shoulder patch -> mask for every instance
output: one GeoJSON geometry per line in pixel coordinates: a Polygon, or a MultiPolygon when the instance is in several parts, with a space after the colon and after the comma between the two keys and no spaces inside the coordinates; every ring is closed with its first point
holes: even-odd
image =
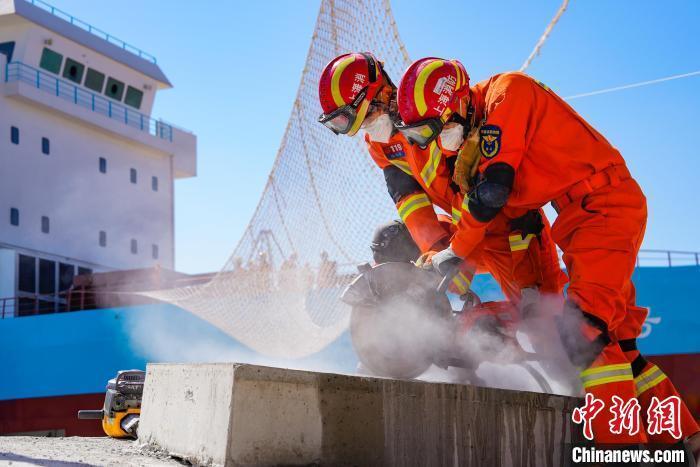
{"type": "Polygon", "coordinates": [[[502,133],[500,127],[493,125],[484,125],[479,129],[480,137],[480,149],[483,156],[488,159],[495,157],[499,153],[501,146],[501,137],[502,133]]]}
{"type": "Polygon", "coordinates": [[[397,143],[392,143],[384,146],[384,152],[387,159],[392,160],[405,157],[405,148],[401,142],[395,142],[397,143]]]}

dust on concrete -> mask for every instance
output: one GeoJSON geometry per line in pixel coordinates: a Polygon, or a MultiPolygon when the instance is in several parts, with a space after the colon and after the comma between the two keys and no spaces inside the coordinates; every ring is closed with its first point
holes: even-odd
{"type": "Polygon", "coordinates": [[[139,445],[138,441],[113,439],[105,437],[50,437],[8,436],[0,438],[0,466],[33,466],[60,467],[111,466],[180,466],[189,464],[180,460],[170,457],[166,454],[139,445]]]}

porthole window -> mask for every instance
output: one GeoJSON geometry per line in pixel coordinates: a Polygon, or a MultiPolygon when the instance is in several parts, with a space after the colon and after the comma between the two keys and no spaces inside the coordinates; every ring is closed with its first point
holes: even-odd
{"type": "Polygon", "coordinates": [[[107,81],[107,85],[104,93],[109,97],[118,101],[121,101],[124,93],[124,83],[110,77],[107,81]]]}
{"type": "Polygon", "coordinates": [[[82,82],[84,71],[84,65],[70,58],[66,58],[65,65],[63,71],[63,77],[78,84],[82,82]]]}

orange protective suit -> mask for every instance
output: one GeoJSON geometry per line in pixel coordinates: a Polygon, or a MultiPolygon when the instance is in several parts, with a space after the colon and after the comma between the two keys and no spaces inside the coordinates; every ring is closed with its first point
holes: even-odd
{"type": "MultiPolygon", "coordinates": [[[[388,178],[386,168],[393,168],[398,177],[412,181],[399,195],[393,194],[399,214],[421,251],[438,250],[447,247],[461,215],[462,196],[453,181],[450,166],[457,154],[442,151],[436,141],[424,150],[415,145],[409,144],[401,133],[396,132],[386,144],[371,141],[367,135],[365,138],[370,154],[377,165],[384,170],[388,178]],[[452,224],[448,228],[438,219],[433,204],[452,215],[452,224]]],[[[533,235],[523,237],[511,228],[510,221],[527,213],[528,209],[514,209],[503,213],[491,226],[476,250],[472,252],[459,275],[455,279],[453,285],[461,294],[468,290],[474,273],[479,269],[491,273],[500,285],[506,297],[515,304],[519,303],[522,289],[528,287],[537,287],[540,291],[550,293],[561,293],[567,277],[561,270],[547,219],[541,212],[545,226],[538,239],[533,235]]]]}
{"type": "MultiPolygon", "coordinates": [[[[635,339],[639,334],[648,310],[636,306],[634,288],[631,277],[646,225],[646,200],[639,186],[631,176],[620,153],[565,102],[543,84],[521,73],[504,73],[479,83],[470,90],[477,121],[481,121],[480,139],[481,157],[478,168],[480,176],[493,164],[506,164],[514,174],[512,188],[503,209],[536,209],[551,201],[559,215],[552,227],[552,237],[564,253],[563,257],[570,280],[567,297],[595,322],[602,323],[611,341],[581,375],[585,390],[604,400],[606,407],[593,421],[596,440],[602,443],[634,443],[647,441],[643,432],[635,436],[611,435],[608,425],[613,394],[626,400],[637,396],[635,377],[650,382],[639,371],[650,371],[646,368],[633,372],[631,364],[638,354],[628,351],[626,355],[617,340],[635,339]]],[[[474,202],[463,203],[463,210],[458,231],[451,242],[456,255],[467,257],[481,242],[493,221],[478,221],[474,202]]],[[[655,380],[644,386],[645,392],[655,390],[676,395],[675,389],[660,371],[655,380]]],[[[683,423],[685,436],[691,435],[699,429],[686,408],[683,423]]]]}

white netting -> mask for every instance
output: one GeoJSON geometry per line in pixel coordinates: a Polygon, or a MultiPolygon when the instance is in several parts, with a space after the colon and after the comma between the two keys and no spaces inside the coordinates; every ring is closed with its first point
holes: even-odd
{"type": "Polygon", "coordinates": [[[316,121],[321,111],[318,99],[318,79],[323,68],[334,56],[351,51],[371,51],[384,63],[388,74],[397,80],[410,61],[398,34],[388,0],[323,0],[291,115],[272,170],[258,206],[242,238],[221,272],[206,285],[153,292],[148,295],[175,304],[212,323],[255,351],[268,356],[301,357],[317,352],[334,340],[347,328],[350,309],[337,299],[355,271],[355,265],[370,258],[369,242],[375,226],[398,216],[386,190],[382,173],[373,163],[359,134],[356,138],[336,136],[316,121]]]}

